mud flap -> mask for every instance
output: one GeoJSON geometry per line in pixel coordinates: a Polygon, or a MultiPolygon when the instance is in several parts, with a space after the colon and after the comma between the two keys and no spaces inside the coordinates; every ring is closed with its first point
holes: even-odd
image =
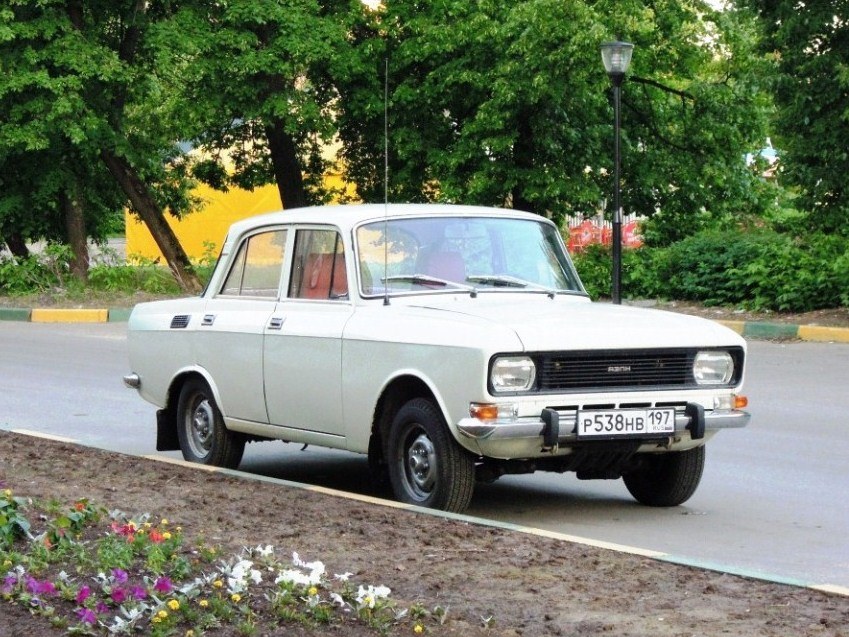
{"type": "Polygon", "coordinates": [[[175,425],[174,427],[173,415],[169,409],[162,409],[156,411],[157,427],[156,451],[165,451],[180,450],[179,442],[175,425]]]}

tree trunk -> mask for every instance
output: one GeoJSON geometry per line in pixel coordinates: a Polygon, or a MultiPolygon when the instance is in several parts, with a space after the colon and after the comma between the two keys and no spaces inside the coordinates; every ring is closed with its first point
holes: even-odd
{"type": "Polygon", "coordinates": [[[83,282],[87,282],[90,262],[89,257],[86,226],[81,202],[77,196],[75,185],[71,185],[70,192],[64,193],[60,196],[65,228],[66,239],[73,253],[73,258],[70,264],[71,275],[83,282]]]}
{"type": "MultiPolygon", "coordinates": [[[[518,115],[517,130],[517,139],[513,149],[513,158],[514,166],[521,174],[530,172],[534,164],[534,156],[533,133],[528,113],[522,112],[518,115]]],[[[521,181],[511,190],[512,205],[514,209],[530,212],[537,212],[535,204],[524,196],[524,185],[521,181]]]]}
{"type": "Polygon", "coordinates": [[[146,225],[169,266],[180,287],[188,293],[200,293],[202,286],[189,259],[173,231],[166,221],[163,213],[153,198],[146,185],[125,159],[108,150],[101,150],[101,158],[130,201],[134,210],[146,225]]]}
{"type": "Polygon", "coordinates": [[[274,173],[281,199],[285,208],[298,208],[308,205],[301,168],[298,158],[296,145],[290,135],[286,132],[282,120],[276,119],[268,124],[265,129],[269,144],[274,173]]]}

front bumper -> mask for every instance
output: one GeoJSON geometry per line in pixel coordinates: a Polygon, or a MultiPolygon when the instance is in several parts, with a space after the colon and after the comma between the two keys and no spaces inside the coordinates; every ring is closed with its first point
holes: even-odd
{"type": "MultiPolygon", "coordinates": [[[[457,423],[457,429],[468,447],[477,447],[477,451],[483,456],[502,459],[538,457],[548,455],[569,453],[571,447],[579,443],[576,433],[577,410],[554,410],[546,409],[537,417],[509,418],[485,421],[472,418],[464,418],[457,423]]],[[[740,428],[747,425],[751,417],[748,412],[736,409],[707,411],[698,403],[689,403],[676,409],[675,432],[664,436],[646,439],[641,451],[653,449],[684,450],[698,445],[721,429],[740,428]]],[[[612,440],[623,439],[612,436],[612,440]]]]}

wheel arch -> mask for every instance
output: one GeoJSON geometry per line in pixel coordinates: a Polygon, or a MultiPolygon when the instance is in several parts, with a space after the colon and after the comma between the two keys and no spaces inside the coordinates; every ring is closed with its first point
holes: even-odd
{"type": "Polygon", "coordinates": [[[191,379],[195,378],[203,380],[209,386],[218,405],[221,404],[217,387],[208,374],[201,368],[187,368],[180,371],[174,375],[166,392],[166,398],[164,407],[157,411],[157,442],[156,447],[157,451],[179,450],[177,414],[177,408],[182,390],[186,383],[191,379]]]}
{"type": "Polygon", "coordinates": [[[389,431],[395,414],[405,404],[414,398],[424,398],[432,401],[434,405],[442,414],[445,419],[446,412],[436,393],[428,383],[420,377],[410,373],[406,373],[393,378],[384,388],[379,397],[374,411],[369,448],[371,452],[379,452],[381,461],[385,457],[389,431]]]}

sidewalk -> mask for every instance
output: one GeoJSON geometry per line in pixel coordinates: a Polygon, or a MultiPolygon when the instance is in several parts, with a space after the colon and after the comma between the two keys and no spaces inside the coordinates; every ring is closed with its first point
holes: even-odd
{"type": "MultiPolygon", "coordinates": [[[[746,338],[757,340],[797,340],[817,342],[849,343],[849,328],[820,326],[816,325],[800,325],[773,322],[716,320],[716,322],[726,326],[746,338]]],[[[37,308],[30,309],[22,308],[0,308],[0,321],[19,321],[39,323],[83,323],[126,322],[131,312],[130,308],[92,309],[37,308]]]]}

